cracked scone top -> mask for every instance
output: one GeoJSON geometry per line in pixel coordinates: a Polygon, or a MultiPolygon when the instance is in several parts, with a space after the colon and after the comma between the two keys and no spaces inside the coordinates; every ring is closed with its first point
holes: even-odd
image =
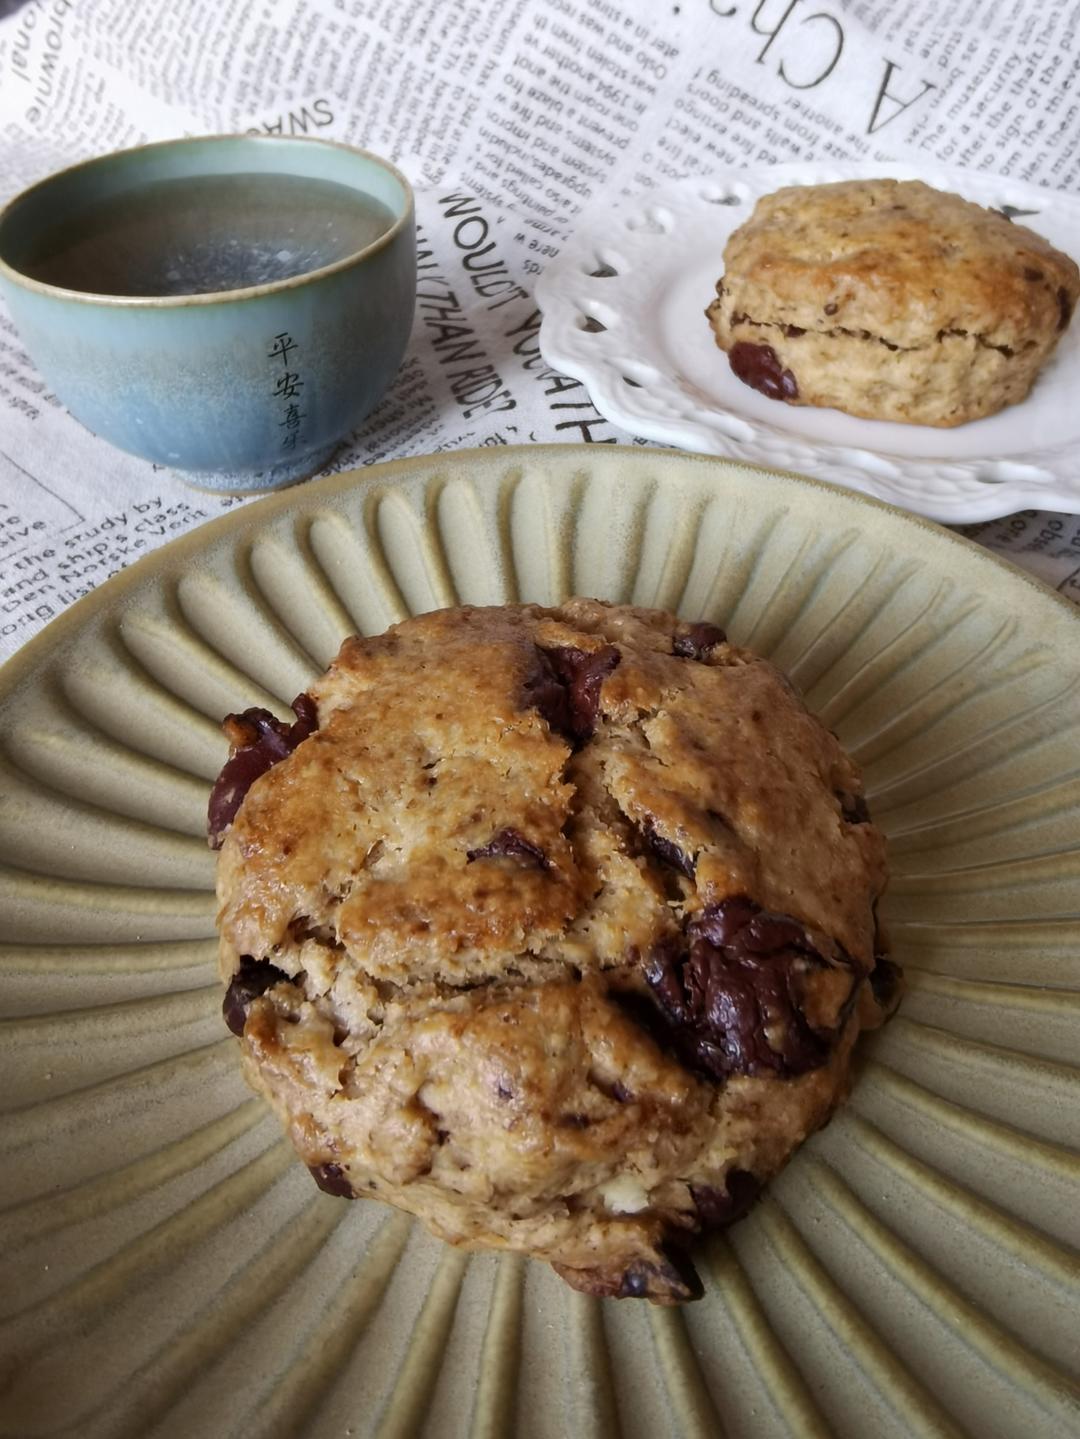
{"type": "Polygon", "coordinates": [[[676,1303],[700,1291],[683,1246],[696,1232],[732,1220],[841,1097],[857,1030],[879,1021],[896,976],[877,952],[874,906],[885,880],[883,837],[869,821],[856,768],[770,664],[727,642],[715,625],[688,625],[665,613],[576,599],[560,607],[461,608],[422,615],[373,638],[351,638],[288,725],[259,710],[226,721],[234,749],[211,798],[211,839],[223,839],[217,876],[226,1020],[241,1038],[246,1077],[270,1101],[320,1186],[338,1195],[379,1198],[412,1212],[451,1243],[516,1249],[547,1260],[583,1291],[676,1303]]]}
{"type": "Polygon", "coordinates": [[[764,394],[790,403],[834,407],[858,416],[949,427],[993,413],[1024,398],[1067,327],[1080,292],[1080,272],[1073,261],[1025,226],[1011,223],[1003,215],[917,181],[882,179],[785,188],[759,199],[749,220],[731,235],[724,252],[724,273],[706,314],[736,376],[764,394]]]}

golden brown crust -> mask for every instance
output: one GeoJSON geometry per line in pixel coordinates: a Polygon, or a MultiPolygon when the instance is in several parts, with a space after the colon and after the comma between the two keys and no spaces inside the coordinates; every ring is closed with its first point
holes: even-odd
{"type": "Polygon", "coordinates": [[[235,986],[263,966],[240,1011],[246,1074],[278,1111],[300,1153],[334,1191],[373,1195],[412,1211],[452,1243],[516,1248],[550,1260],[589,1292],[640,1293],[664,1303],[689,1296],[667,1242],[702,1227],[704,1195],[722,1195],[732,1172],[768,1178],[839,1100],[858,1027],[877,1012],[863,1000],[875,958],[874,903],[884,884],[884,842],[859,807],[859,775],[834,738],[806,712],[785,680],[763,660],[661,613],[576,600],[554,611],[527,606],[428,613],[373,639],[351,639],[314,691],[320,728],[254,783],[225,839],[218,870],[222,975],[235,986]],[[766,1030],[743,1036],[748,1049],[712,1063],[704,1028],[687,1049],[684,1008],[694,1003],[690,953],[704,966],[744,962],[715,926],[730,905],[739,925],[757,922],[769,953],[784,945],[785,984],[765,1004],[766,1030]],[[595,670],[596,719],[556,708],[569,689],[563,654],[595,670]]]}
{"type": "Polygon", "coordinates": [[[1024,397],[1064,331],[1080,294],[1078,266],[1036,233],[992,211],[919,182],[883,179],[781,189],[758,200],[750,220],[732,234],[724,251],[724,273],[708,315],[720,347],[730,352],[738,344],[772,347],[780,374],[787,369],[798,392],[783,395],[790,403],[834,406],[863,416],[950,426],[993,412],[1024,397]]]}

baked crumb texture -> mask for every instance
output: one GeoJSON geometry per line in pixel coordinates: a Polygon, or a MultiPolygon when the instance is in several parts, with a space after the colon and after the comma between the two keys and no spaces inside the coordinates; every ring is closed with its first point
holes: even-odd
{"type": "Polygon", "coordinates": [[[724,272],[706,316],[737,377],[764,394],[791,404],[833,407],[863,417],[948,427],[986,416],[1024,399],[1069,324],[1080,290],[1078,265],[1035,233],[995,212],[920,182],[883,179],[781,189],[758,200],[750,219],[732,234],[724,251],[724,272]]]}
{"type": "Polygon", "coordinates": [[[677,1303],[701,1292],[685,1247],[693,1235],[736,1219],[807,1134],[823,1123],[845,1090],[851,1047],[860,1028],[877,1023],[895,1000],[897,971],[882,955],[874,909],[885,880],[884,840],[868,817],[857,769],[777,671],[706,624],[687,625],[664,613],[576,599],[561,607],[468,608],[424,614],[377,637],[348,639],[328,673],[297,704],[293,727],[257,710],[225,722],[235,749],[211,802],[211,832],[221,840],[218,887],[225,1019],[241,1039],[245,1076],[275,1109],[319,1186],[338,1196],[378,1198],[413,1213],[451,1244],[512,1249],[550,1261],[573,1286],[590,1294],[677,1303]]]}

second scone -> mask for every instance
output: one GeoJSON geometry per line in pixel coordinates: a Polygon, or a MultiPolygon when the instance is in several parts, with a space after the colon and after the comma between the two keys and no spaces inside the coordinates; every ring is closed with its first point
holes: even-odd
{"type": "Polygon", "coordinates": [[[1066,329],[1080,293],[1078,266],[1037,234],[995,212],[917,181],[877,179],[783,188],[758,200],[750,219],[731,235],[724,252],[724,272],[706,316],[737,377],[772,398],[795,404],[832,407],[862,417],[949,427],[989,415],[1024,398],[1066,329]]]}
{"type": "Polygon", "coordinates": [[[557,607],[464,608],[421,615],[375,637],[348,640],[328,673],[297,701],[294,725],[255,709],[226,722],[234,749],[213,795],[226,1021],[241,1040],[246,1076],[272,1104],[320,1186],[344,1197],[381,1199],[412,1212],[452,1243],[515,1249],[550,1261],[572,1285],[595,1294],[678,1302],[700,1291],[684,1246],[695,1233],[733,1219],[841,1098],[858,1029],[879,1021],[894,977],[880,954],[874,907],[885,880],[883,839],[868,817],[856,768],[772,665],[728,642],[713,624],[683,624],[670,614],[579,600],[557,607]]]}

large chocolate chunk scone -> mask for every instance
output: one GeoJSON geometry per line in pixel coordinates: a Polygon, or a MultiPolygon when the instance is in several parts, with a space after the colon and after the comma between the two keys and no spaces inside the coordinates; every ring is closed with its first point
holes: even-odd
{"type": "Polygon", "coordinates": [[[241,1040],[246,1077],[273,1105],[318,1184],[334,1195],[380,1199],[412,1212],[450,1243],[515,1249],[550,1261],[573,1286],[594,1294],[678,1302],[701,1291],[684,1246],[697,1232],[733,1220],[845,1093],[852,1046],[861,1027],[878,1023],[896,990],[894,966],[878,954],[874,907],[885,880],[884,839],[869,820],[856,768],[777,671],[706,624],[686,624],[665,613],[577,600],[560,607],[463,608],[422,615],[373,638],[351,638],[287,723],[256,709],[226,721],[234,751],[211,798],[211,839],[221,842],[218,881],[225,1020],[241,1040]]]}
{"type": "Polygon", "coordinates": [[[1067,327],[1080,293],[1078,265],[1034,232],[999,213],[915,181],[882,179],[784,188],[759,199],[749,220],[731,235],[724,252],[724,273],[706,314],[736,376],[766,395],[793,404],[834,407],[857,416],[948,427],[986,416],[1024,398],[1067,327]]]}

